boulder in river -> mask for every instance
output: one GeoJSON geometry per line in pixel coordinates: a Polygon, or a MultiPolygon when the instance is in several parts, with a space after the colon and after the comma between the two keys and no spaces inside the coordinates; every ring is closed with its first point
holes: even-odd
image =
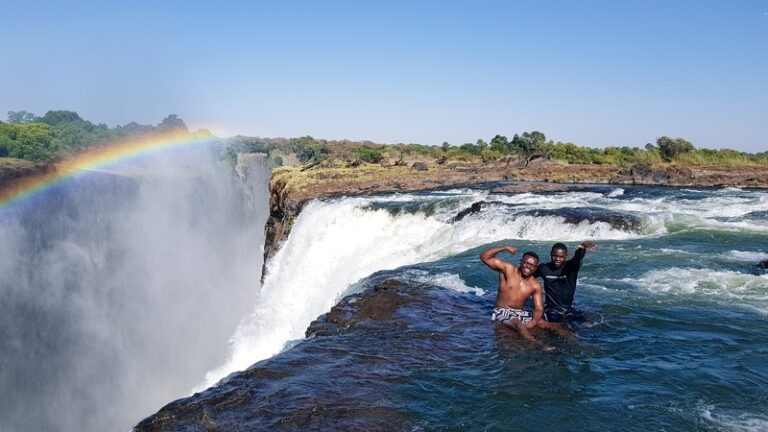
{"type": "Polygon", "coordinates": [[[577,207],[573,208],[543,209],[526,210],[517,214],[538,217],[555,216],[564,218],[566,223],[573,224],[578,224],[584,221],[591,223],[602,222],[609,224],[612,228],[624,231],[638,231],[642,224],[642,218],[631,214],[607,210],[603,208],[591,207],[577,207]]]}

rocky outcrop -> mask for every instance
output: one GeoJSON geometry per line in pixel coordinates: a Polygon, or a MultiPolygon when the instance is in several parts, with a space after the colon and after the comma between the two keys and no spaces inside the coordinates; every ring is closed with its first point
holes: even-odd
{"type": "Polygon", "coordinates": [[[52,164],[42,163],[38,163],[20,160],[0,160],[0,190],[4,189],[14,182],[37,174],[48,172],[56,168],[52,164]]]}
{"type": "MultiPolygon", "coordinates": [[[[402,398],[403,385],[415,379],[425,370],[449,373],[466,368],[467,352],[472,356],[471,362],[481,361],[489,345],[500,342],[489,322],[482,303],[475,301],[467,305],[463,296],[442,288],[384,277],[363,292],[345,297],[327,313],[311,323],[307,331],[308,338],[292,348],[240,372],[234,373],[215,386],[186,398],[173,401],[142,421],[133,430],[137,432],[172,431],[380,431],[422,430],[424,423],[408,409],[409,398],[402,398]]],[[[480,387],[482,383],[469,383],[480,387]]]]}
{"type": "Polygon", "coordinates": [[[588,189],[590,188],[583,185],[579,185],[559,183],[537,182],[517,182],[494,187],[490,189],[490,193],[504,193],[508,194],[527,193],[563,192],[588,189]]]}
{"type": "Polygon", "coordinates": [[[573,208],[543,209],[528,210],[517,214],[521,216],[530,216],[539,217],[554,216],[563,218],[565,223],[576,225],[584,221],[591,223],[601,222],[606,223],[615,229],[626,231],[636,231],[640,229],[642,224],[642,219],[636,216],[619,212],[606,210],[606,209],[594,207],[577,207],[573,208]]]}
{"type": "MultiPolygon", "coordinates": [[[[575,208],[539,209],[520,211],[514,214],[517,216],[526,216],[541,217],[554,216],[563,218],[565,223],[571,224],[575,225],[585,221],[590,223],[601,222],[607,223],[613,228],[625,231],[632,231],[640,229],[642,221],[639,217],[632,215],[594,207],[579,207],[575,208]]],[[[462,210],[451,220],[456,223],[472,213],[478,213],[491,206],[517,207],[516,205],[497,201],[480,201],[474,203],[468,208],[462,210]]]]}
{"type": "Polygon", "coordinates": [[[667,184],[670,178],[670,174],[664,169],[653,170],[650,164],[636,164],[631,167],[623,169],[619,171],[619,177],[614,178],[616,182],[626,182],[630,179],[632,184],[667,184]]]}
{"type": "MultiPolygon", "coordinates": [[[[289,191],[286,187],[288,179],[283,178],[279,179],[274,179],[270,182],[269,215],[265,227],[264,266],[266,266],[267,260],[273,256],[279,243],[288,236],[292,226],[302,207],[306,203],[307,199],[295,199],[290,196],[289,191]]],[[[262,279],[264,276],[264,271],[262,271],[262,279]]]]}
{"type": "Polygon", "coordinates": [[[381,322],[391,321],[397,309],[406,304],[418,301],[428,301],[427,297],[423,296],[417,288],[395,279],[388,279],[375,285],[371,291],[359,296],[351,296],[344,299],[332,308],[329,312],[310,324],[306,331],[306,337],[327,336],[335,335],[353,330],[362,322],[376,321],[381,322]]]}
{"type": "MultiPolygon", "coordinates": [[[[452,222],[456,222],[460,221],[466,217],[466,216],[471,214],[480,212],[484,208],[482,207],[486,207],[489,203],[484,201],[480,201],[474,203],[468,208],[461,210],[452,220],[452,222]]],[[[497,201],[493,203],[498,203],[497,201]]]]}
{"type": "Polygon", "coordinates": [[[763,188],[768,187],[768,170],[763,167],[741,167],[737,168],[725,167],[689,167],[673,165],[662,167],[654,167],[649,164],[636,164],[630,167],[620,169],[615,177],[610,179],[609,183],[619,185],[623,184],[642,185],[711,187],[754,187],[763,188]]]}

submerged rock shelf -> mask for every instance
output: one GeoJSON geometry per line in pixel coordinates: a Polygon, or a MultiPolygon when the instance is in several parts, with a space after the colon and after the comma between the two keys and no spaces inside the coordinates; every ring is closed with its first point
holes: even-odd
{"type": "Polygon", "coordinates": [[[330,311],[311,324],[307,330],[308,338],[289,350],[229,377],[216,386],[188,398],[173,402],[135,427],[136,432],[162,431],[345,430],[386,431],[391,430],[414,430],[426,420],[409,411],[410,395],[418,384],[417,375],[454,369],[487,349],[486,345],[493,344],[494,332],[482,310],[488,306],[474,295],[446,291],[429,285],[409,283],[394,279],[384,279],[365,292],[346,297],[330,311]]]}

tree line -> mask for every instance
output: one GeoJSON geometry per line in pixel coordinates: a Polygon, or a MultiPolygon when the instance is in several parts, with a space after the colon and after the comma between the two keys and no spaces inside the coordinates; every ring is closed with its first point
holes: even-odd
{"type": "MultiPolygon", "coordinates": [[[[238,136],[227,139],[223,145],[222,158],[233,162],[239,152],[259,152],[268,154],[272,166],[282,166],[286,157],[295,158],[298,163],[305,164],[319,163],[328,159],[342,160],[351,165],[388,162],[396,164],[405,157],[422,156],[442,160],[481,160],[487,162],[512,156],[527,157],[538,155],[567,164],[607,164],[624,165],[638,163],[652,163],[675,162],[691,165],[723,165],[727,166],[768,165],[768,152],[752,154],[729,149],[698,149],[685,138],[658,137],[655,143],[648,143],[641,147],[618,147],[592,148],[548,140],[542,131],[515,133],[511,139],[498,133],[487,142],[482,138],[473,143],[455,145],[445,142],[440,147],[420,144],[376,144],[369,141],[332,141],[305,136],[293,138],[265,138],[238,136]]],[[[141,125],[134,122],[111,128],[104,124],[95,124],[80,117],[76,112],[63,110],[47,111],[40,117],[25,111],[9,111],[6,123],[0,120],[0,157],[23,159],[33,161],[50,161],[125,138],[177,130],[188,131],[186,124],[175,114],[170,114],[157,125],[141,125]]]]}
{"type": "MultiPolygon", "coordinates": [[[[689,141],[683,138],[659,137],[655,143],[648,143],[641,147],[618,147],[592,148],[547,140],[545,134],[539,131],[532,131],[513,135],[511,140],[503,135],[496,135],[487,142],[480,138],[474,143],[455,145],[445,142],[440,146],[428,146],[420,144],[383,144],[344,142],[320,140],[307,136],[276,141],[248,137],[251,146],[258,146],[259,150],[268,153],[279,151],[296,153],[300,163],[317,163],[327,159],[343,160],[352,165],[363,163],[397,162],[405,157],[421,156],[441,160],[480,160],[488,162],[511,156],[525,158],[537,155],[566,164],[599,164],[628,165],[638,163],[679,163],[687,165],[716,165],[729,166],[768,165],[768,152],[752,154],[729,149],[698,149],[689,141]]],[[[283,160],[279,160],[275,165],[280,165],[283,160]]],[[[246,148],[241,145],[238,150],[246,148]]]]}
{"type": "MultiPolygon", "coordinates": [[[[649,163],[676,162],[694,165],[716,164],[733,165],[764,164],[768,163],[768,152],[752,154],[729,149],[698,149],[689,141],[683,138],[673,138],[666,136],[658,137],[655,143],[647,143],[643,147],[613,146],[602,148],[589,148],[570,143],[548,141],[544,133],[537,130],[514,135],[511,140],[502,135],[495,135],[488,144],[480,138],[476,143],[466,143],[458,146],[459,151],[481,156],[485,159],[496,159],[508,155],[527,157],[537,154],[568,164],[608,164],[623,165],[637,163],[649,163]]],[[[442,149],[446,153],[456,152],[455,147],[444,141],[442,149]]]]}
{"type": "Polygon", "coordinates": [[[77,112],[62,110],[47,111],[42,117],[25,111],[8,111],[7,122],[0,121],[0,157],[47,162],[122,139],[177,130],[188,131],[187,126],[176,114],[170,114],[157,125],[142,125],[135,122],[111,128],[104,124],[95,124],[81,118],[77,112]]]}

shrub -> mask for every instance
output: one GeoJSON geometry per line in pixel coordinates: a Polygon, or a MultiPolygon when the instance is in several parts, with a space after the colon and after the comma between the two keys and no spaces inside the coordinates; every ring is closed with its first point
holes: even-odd
{"type": "Polygon", "coordinates": [[[381,151],[377,149],[366,146],[358,147],[353,149],[353,153],[356,158],[361,161],[369,163],[378,163],[383,159],[383,155],[381,151]]]}

